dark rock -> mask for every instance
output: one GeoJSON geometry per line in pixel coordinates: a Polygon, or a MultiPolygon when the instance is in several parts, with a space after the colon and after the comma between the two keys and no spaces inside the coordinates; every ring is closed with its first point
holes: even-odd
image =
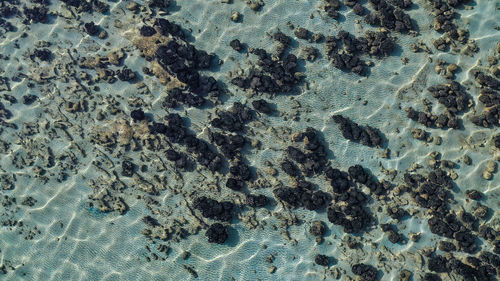
{"type": "Polygon", "coordinates": [[[330,17],[336,20],[338,20],[340,16],[340,13],[336,11],[340,10],[341,4],[339,0],[325,0],[324,10],[327,14],[330,17]]]}
{"type": "Polygon", "coordinates": [[[235,177],[244,181],[249,181],[252,175],[251,174],[250,167],[246,164],[240,161],[238,161],[232,165],[229,170],[230,170],[230,174],[235,177]]]}
{"type": "Polygon", "coordinates": [[[446,107],[451,113],[456,114],[467,109],[470,102],[470,100],[460,84],[452,80],[450,83],[440,85],[432,86],[428,88],[434,98],[438,99],[438,101],[446,107]]]}
{"type": "Polygon", "coordinates": [[[479,257],[481,260],[482,261],[489,264],[494,267],[498,270],[500,269],[500,256],[494,254],[489,252],[483,251],[479,256],[479,257]]]}
{"type": "Polygon", "coordinates": [[[73,7],[75,7],[78,11],[91,13],[92,11],[92,6],[90,2],[78,0],[60,0],[63,2],[67,5],[73,7]]]}
{"type": "Polygon", "coordinates": [[[273,39],[281,43],[286,46],[289,46],[291,43],[292,38],[288,36],[283,33],[284,32],[279,31],[273,34],[273,39]]]}
{"type": "Polygon", "coordinates": [[[229,222],[232,218],[232,211],[234,206],[233,203],[226,201],[219,202],[215,200],[202,196],[203,197],[196,198],[193,203],[194,207],[202,213],[203,217],[212,219],[216,220],[229,222]]]}
{"type": "Polygon", "coordinates": [[[400,219],[409,214],[403,209],[399,207],[387,207],[387,212],[391,218],[399,220],[400,219]]]}
{"type": "Polygon", "coordinates": [[[134,175],[135,165],[130,161],[126,160],[122,162],[122,169],[121,174],[126,177],[132,177],[133,173],[134,175]]]}
{"type": "Polygon", "coordinates": [[[39,98],[35,95],[29,94],[22,96],[22,103],[25,105],[29,105],[31,104],[39,98]]]}
{"type": "Polygon", "coordinates": [[[246,204],[250,206],[251,207],[264,207],[269,203],[269,199],[264,195],[257,195],[247,194],[246,197],[246,204]]]}
{"type": "Polygon", "coordinates": [[[212,120],[211,124],[215,127],[232,132],[242,131],[244,124],[248,122],[253,119],[253,112],[248,108],[238,102],[235,102],[232,107],[231,111],[223,111],[218,113],[217,117],[212,120]]]}
{"type": "Polygon", "coordinates": [[[349,233],[358,233],[365,229],[373,220],[371,216],[364,206],[367,202],[367,198],[365,194],[354,188],[351,188],[340,194],[334,194],[333,201],[338,203],[342,203],[342,205],[330,205],[327,211],[328,220],[335,225],[340,225],[344,227],[344,232],[349,233]]]}
{"type": "Polygon", "coordinates": [[[103,14],[108,12],[109,10],[109,6],[108,4],[98,0],[94,0],[93,2],[92,0],[93,9],[98,12],[103,14]]]}
{"type": "Polygon", "coordinates": [[[298,163],[302,164],[306,162],[307,158],[306,154],[294,147],[290,146],[286,150],[289,157],[298,163]]]}
{"type": "Polygon", "coordinates": [[[384,57],[388,56],[392,53],[396,46],[394,39],[385,32],[379,32],[367,31],[365,34],[365,38],[361,38],[360,40],[366,40],[366,52],[371,55],[374,55],[378,57],[384,57]]]}
{"type": "Polygon", "coordinates": [[[442,280],[438,275],[431,273],[426,273],[424,276],[423,281],[442,281],[442,280]]]}
{"type": "Polygon", "coordinates": [[[295,177],[301,176],[300,175],[300,171],[298,167],[292,162],[288,160],[286,160],[281,163],[281,168],[284,172],[290,176],[295,177]]]}
{"type": "Polygon", "coordinates": [[[244,188],[244,181],[237,179],[233,178],[229,178],[226,183],[226,187],[227,187],[235,191],[239,191],[244,188]]]}
{"type": "Polygon", "coordinates": [[[167,9],[171,4],[171,0],[148,0],[149,6],[150,7],[156,7],[162,9],[167,9]]]}
{"type": "Polygon", "coordinates": [[[139,29],[141,36],[147,37],[154,36],[152,35],[156,34],[156,30],[153,27],[146,25],[144,25],[139,29]]]}
{"type": "Polygon", "coordinates": [[[259,112],[267,114],[271,114],[273,110],[269,104],[268,102],[263,99],[258,99],[260,100],[256,100],[252,101],[252,105],[255,110],[259,112]]]}
{"type": "Polygon", "coordinates": [[[480,71],[476,70],[475,69],[472,73],[474,76],[476,81],[481,85],[485,87],[490,87],[488,88],[499,90],[500,88],[500,81],[495,79],[494,77],[487,75],[480,71]]]}
{"type": "Polygon", "coordinates": [[[297,38],[307,40],[310,36],[310,31],[307,30],[307,29],[300,27],[294,31],[294,33],[297,38]]]}
{"type": "Polygon", "coordinates": [[[331,201],[331,196],[323,191],[318,191],[314,192],[310,190],[305,189],[300,186],[295,188],[283,187],[278,188],[273,191],[274,195],[280,200],[289,204],[294,207],[303,207],[309,210],[318,210],[322,208],[326,205],[331,201]]]}
{"type": "Polygon", "coordinates": [[[367,126],[363,130],[360,126],[349,119],[344,117],[340,115],[335,115],[331,117],[338,124],[344,138],[354,141],[359,142],[364,145],[374,147],[380,147],[382,143],[382,138],[381,134],[377,129],[367,126]]]}
{"type": "MultiPolygon", "coordinates": [[[[292,54],[285,55],[286,46],[285,49],[281,48],[276,56],[280,59],[274,60],[264,49],[250,49],[250,53],[258,56],[257,68],[251,68],[246,77],[236,77],[231,80],[231,83],[243,89],[251,89],[258,92],[275,93],[282,93],[291,91],[301,79],[301,78],[298,74],[297,65],[297,57],[292,54]]],[[[283,39],[282,36],[276,36],[283,39]]]]}
{"type": "Polygon", "coordinates": [[[320,237],[325,235],[326,231],[326,227],[324,223],[321,221],[313,221],[311,226],[309,229],[309,233],[312,235],[320,237]]]}
{"type": "Polygon", "coordinates": [[[428,112],[420,112],[415,110],[411,107],[404,109],[407,113],[407,117],[427,127],[432,128],[436,128],[445,129],[449,128],[458,129],[459,127],[458,119],[456,116],[449,113],[446,114],[434,115],[428,112]]]}
{"type": "Polygon", "coordinates": [[[444,241],[440,241],[439,244],[439,248],[441,251],[448,252],[456,251],[456,247],[452,242],[444,241]]]}
{"type": "Polygon", "coordinates": [[[161,34],[165,36],[171,35],[175,37],[178,37],[184,40],[185,36],[180,26],[165,19],[161,18],[157,18],[156,20],[155,18],[154,26],[158,27],[160,31],[161,34]]]}
{"type": "Polygon", "coordinates": [[[209,136],[211,142],[218,146],[219,148],[225,156],[231,159],[237,158],[240,154],[242,149],[245,145],[247,143],[246,139],[242,136],[237,134],[235,135],[228,134],[228,135],[216,132],[211,132],[209,136]]]}
{"type": "Polygon", "coordinates": [[[30,21],[34,23],[47,23],[48,21],[48,8],[44,6],[38,5],[36,5],[30,8],[24,6],[23,11],[24,16],[25,16],[27,21],[30,22],[30,21]]]}
{"type": "Polygon", "coordinates": [[[233,39],[230,43],[230,46],[236,51],[241,52],[243,50],[243,46],[241,42],[237,39],[233,39]]]}
{"type": "Polygon", "coordinates": [[[167,160],[171,161],[175,161],[181,158],[181,154],[178,152],[172,149],[167,149],[165,153],[167,160]]]}
{"type": "Polygon", "coordinates": [[[331,195],[327,193],[320,190],[315,192],[309,193],[310,192],[305,192],[302,197],[302,204],[306,209],[311,210],[318,210],[322,208],[330,203],[332,199],[331,195]]]}
{"type": "Polygon", "coordinates": [[[397,7],[402,9],[406,9],[410,8],[412,4],[413,4],[411,0],[390,0],[389,2],[393,5],[397,7]]]}
{"type": "Polygon", "coordinates": [[[500,236],[500,231],[496,231],[492,228],[486,225],[481,225],[479,228],[479,235],[480,237],[485,239],[486,240],[493,241],[497,238],[496,237],[500,236]]]}
{"type": "Polygon", "coordinates": [[[372,13],[366,16],[365,17],[365,22],[371,25],[384,27],[388,29],[403,33],[414,29],[410,16],[398,8],[396,8],[383,0],[370,0],[371,5],[375,9],[376,13],[372,13]]]}
{"type": "Polygon", "coordinates": [[[95,36],[99,34],[100,30],[100,27],[97,25],[92,21],[84,24],[84,28],[85,32],[91,36],[95,36]]]}
{"type": "Polygon", "coordinates": [[[488,88],[484,88],[486,89],[482,89],[479,96],[479,101],[480,101],[487,107],[491,107],[495,106],[500,105],[500,94],[499,94],[493,90],[492,90],[488,88]]]}
{"type": "Polygon", "coordinates": [[[173,88],[168,91],[168,94],[162,102],[162,106],[166,108],[174,108],[178,107],[181,103],[187,106],[197,107],[201,107],[206,103],[206,99],[198,95],[195,95],[189,92],[185,89],[177,88],[173,88]]]}
{"type": "Polygon", "coordinates": [[[437,255],[428,259],[428,269],[435,272],[440,273],[446,272],[450,272],[450,270],[451,269],[447,268],[447,263],[446,259],[443,256],[437,255]]]}
{"type": "Polygon", "coordinates": [[[476,242],[477,238],[468,230],[460,230],[462,231],[454,232],[453,237],[458,243],[459,249],[463,251],[468,253],[472,253],[476,252],[479,248],[476,244],[476,242]]]}
{"type": "Polygon", "coordinates": [[[352,7],[354,13],[357,15],[361,16],[364,15],[365,10],[363,6],[361,4],[357,3],[352,7]]]}
{"type": "Polygon", "coordinates": [[[378,276],[377,278],[378,273],[376,268],[370,265],[359,263],[361,264],[356,264],[351,267],[352,272],[356,275],[360,276],[362,281],[373,281],[378,280],[378,276]]]}
{"type": "Polygon", "coordinates": [[[208,239],[208,242],[213,243],[222,244],[226,241],[228,237],[228,233],[227,228],[223,225],[219,223],[213,223],[207,230],[205,234],[208,239]]]}
{"type": "Polygon", "coordinates": [[[120,70],[117,71],[117,77],[122,81],[130,81],[135,79],[136,77],[136,76],[135,72],[130,69],[126,67],[125,67],[120,70]]]}
{"type": "Polygon", "coordinates": [[[388,236],[388,240],[392,243],[395,244],[402,240],[402,235],[393,230],[391,230],[387,232],[388,236]]]}
{"type": "Polygon", "coordinates": [[[287,153],[289,157],[295,161],[300,164],[302,172],[307,176],[310,177],[321,172],[326,165],[326,149],[320,140],[318,136],[318,132],[314,128],[308,127],[305,131],[295,135],[294,142],[304,141],[304,146],[306,153],[294,147],[290,146],[287,149],[287,153]]]}
{"type": "Polygon", "coordinates": [[[130,115],[133,120],[136,121],[140,121],[145,119],[146,118],[145,113],[141,110],[143,109],[135,109],[137,110],[132,110],[130,115]]]}
{"type": "Polygon", "coordinates": [[[402,240],[403,236],[397,232],[397,230],[394,225],[388,224],[381,224],[381,229],[388,235],[388,239],[391,243],[395,244],[402,240]]]}
{"type": "Polygon", "coordinates": [[[339,170],[328,167],[325,171],[326,178],[327,177],[330,181],[330,183],[333,189],[333,192],[338,193],[342,193],[349,189],[349,188],[352,184],[349,179],[347,173],[339,170]]]}
{"type": "Polygon", "coordinates": [[[34,56],[38,58],[42,61],[50,61],[52,58],[52,53],[50,50],[46,49],[35,49],[34,54],[34,56]]]}
{"type": "Polygon", "coordinates": [[[330,257],[323,255],[319,254],[315,256],[315,263],[322,266],[328,266],[330,263],[330,257]]]}
{"type": "Polygon", "coordinates": [[[166,125],[162,123],[154,122],[150,125],[149,124],[149,129],[152,134],[164,134],[166,133],[168,129],[166,125]]]}
{"type": "Polygon", "coordinates": [[[473,200],[480,200],[482,197],[482,193],[476,190],[466,190],[465,195],[466,193],[467,197],[473,200]]]}
{"type": "Polygon", "coordinates": [[[470,118],[471,122],[479,126],[482,126],[486,128],[492,126],[499,126],[500,122],[500,105],[497,105],[490,107],[481,114],[479,115],[473,116],[470,118]]]}

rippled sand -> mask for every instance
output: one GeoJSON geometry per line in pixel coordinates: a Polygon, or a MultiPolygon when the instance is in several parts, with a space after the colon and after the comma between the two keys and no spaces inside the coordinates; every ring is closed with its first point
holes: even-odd
{"type": "MultiPolygon", "coordinates": [[[[325,212],[313,212],[300,209],[291,213],[278,204],[245,212],[241,217],[255,218],[258,226],[250,229],[241,219],[230,226],[230,238],[224,245],[208,244],[203,230],[180,241],[161,242],[171,247],[168,257],[141,233],[144,227],[143,217],[151,214],[144,201],[136,197],[144,194],[132,181],[124,180],[129,187],[121,194],[130,209],[123,216],[117,212],[101,213],[87,206],[89,194],[93,194],[90,181],[103,177],[113,178],[111,171],[120,163],[118,155],[105,154],[105,150],[89,141],[89,129],[102,125],[85,112],[69,114],[63,110],[63,102],[74,100],[76,96],[84,97],[90,110],[110,112],[109,99],[120,101],[119,108],[126,114],[133,108],[127,103],[133,98],[143,99],[147,113],[164,115],[160,100],[165,91],[154,76],[145,76],[140,69],[149,64],[132,45],[131,35],[141,24],[140,18],[126,9],[127,1],[110,2],[110,14],[82,14],[82,21],[93,20],[107,30],[108,38],[103,41],[83,33],[76,20],[53,16],[49,24],[32,24],[24,30],[6,33],[0,41],[0,53],[9,55],[11,59],[0,62],[0,75],[10,77],[21,71],[34,79],[41,73],[52,78],[30,89],[26,78],[10,82],[10,94],[19,100],[27,92],[36,94],[40,100],[28,106],[19,102],[8,106],[13,116],[8,121],[22,127],[27,121],[39,125],[41,133],[26,138],[5,128],[0,137],[10,148],[0,154],[1,174],[16,175],[15,189],[1,191],[3,195],[15,197],[19,206],[2,206],[2,220],[13,218],[24,223],[22,227],[2,226],[0,230],[0,264],[14,267],[1,276],[0,280],[196,280],[184,267],[194,268],[200,280],[332,280],[339,270],[341,280],[347,280],[352,263],[368,262],[384,272],[382,280],[396,280],[401,268],[412,270],[416,281],[419,273],[427,272],[419,262],[419,250],[436,244],[441,238],[429,232],[424,212],[396,224],[399,230],[406,238],[412,233],[422,233],[421,241],[392,245],[381,230],[376,227],[355,238],[363,245],[362,249],[352,250],[347,247],[347,236],[340,227],[329,223],[325,242],[318,244],[308,232],[312,220],[328,221],[325,212]],[[134,84],[118,81],[112,84],[98,83],[99,93],[83,93],[73,77],[78,74],[77,61],[84,56],[104,55],[121,47],[128,52],[124,64],[138,73],[150,91],[145,93],[134,84]],[[47,181],[35,174],[32,166],[14,167],[13,158],[33,159],[35,166],[42,165],[49,146],[58,163],[46,172],[47,181]],[[56,58],[50,63],[32,61],[25,55],[33,50],[35,41],[48,41],[56,58]],[[334,266],[327,268],[314,264],[314,256],[321,253],[335,258],[334,266]],[[34,156],[22,146],[23,142],[41,145],[34,156]],[[145,246],[166,260],[145,261],[151,255],[145,246]],[[28,195],[37,201],[33,206],[19,205],[28,195]],[[292,220],[294,215],[301,223],[284,230],[283,225],[292,220]],[[275,258],[272,264],[265,260],[271,255],[275,258]],[[184,251],[190,252],[190,258],[183,259],[184,251]],[[270,266],[276,266],[276,272],[269,273],[270,266]],[[28,33],[28,38],[20,38],[23,32],[28,33]]],[[[498,218],[500,187],[497,173],[489,181],[480,176],[488,163],[500,154],[489,142],[495,129],[480,128],[469,121],[470,111],[462,115],[464,130],[445,130],[425,128],[407,118],[404,109],[409,106],[422,109],[422,97],[433,101],[433,110],[443,109],[426,90],[429,86],[447,81],[434,72],[435,60],[442,59],[461,66],[455,80],[465,86],[476,104],[480,104],[471,69],[488,61],[500,39],[500,33],[494,29],[500,15],[496,1],[476,1],[471,10],[459,9],[461,21],[481,51],[472,56],[435,51],[431,54],[411,52],[409,46],[421,39],[429,48],[438,34],[432,28],[433,19],[428,4],[416,0],[416,7],[407,12],[418,21],[420,36],[396,34],[398,47],[392,55],[383,60],[371,59],[374,63],[367,78],[337,70],[325,56],[323,43],[317,44],[322,56],[314,62],[304,62],[301,66],[307,77],[294,95],[276,95],[270,101],[278,106],[279,114],[258,117],[262,125],[249,128],[261,145],[245,155],[250,165],[258,170],[264,186],[280,180],[288,183],[283,172],[276,179],[264,173],[265,161],[278,162],[284,158],[283,148],[291,143],[279,133],[290,128],[293,133],[311,126],[321,131],[333,167],[345,169],[360,162],[378,177],[391,179],[390,170],[405,171],[416,163],[425,166],[432,151],[441,152],[441,158],[456,161],[467,154],[472,160],[472,165],[458,163],[456,185],[460,189],[453,194],[457,205],[468,208],[464,191],[471,188],[481,190],[487,197],[482,203],[495,211],[490,222],[498,218]],[[330,116],[339,113],[362,125],[370,125],[380,129],[387,139],[390,158],[381,158],[382,149],[374,149],[345,139],[330,116]],[[413,139],[411,129],[424,128],[432,137],[442,137],[442,145],[413,139]],[[293,121],[297,111],[301,117],[293,121]],[[404,56],[409,63],[401,63],[404,56]]],[[[341,28],[358,35],[371,28],[344,5],[340,11],[343,16],[339,23],[331,19],[318,9],[322,1],[266,0],[260,12],[254,12],[242,1],[226,4],[213,0],[178,0],[168,17],[191,32],[189,39],[198,48],[217,55],[224,63],[208,73],[226,84],[232,94],[220,108],[230,108],[233,101],[245,102],[250,95],[229,83],[228,73],[240,68],[247,69],[256,56],[233,51],[228,43],[236,37],[250,47],[272,50],[274,46],[268,34],[279,29],[293,37],[293,31],[287,27],[287,23],[332,36],[341,28]],[[234,10],[243,14],[241,23],[232,22],[229,17],[234,10]]],[[[165,172],[167,185],[156,198],[162,205],[149,208],[177,216],[184,215],[187,203],[174,189],[186,191],[210,190],[217,179],[206,170],[200,169],[177,180],[172,171],[165,172]]],[[[207,139],[207,126],[215,111],[188,108],[180,112],[190,118],[191,129],[199,137],[207,139]]],[[[157,156],[147,151],[128,155],[138,162],[140,156],[153,172],[161,166],[157,156]]],[[[241,201],[243,197],[225,188],[218,195],[241,201]]],[[[383,212],[373,212],[379,224],[391,221],[383,212]]],[[[302,40],[294,40],[292,52],[297,53],[302,45],[312,45],[302,40]]],[[[412,202],[408,195],[393,199],[404,207],[412,202]]],[[[64,13],[63,4],[53,0],[50,9],[64,13]]],[[[329,189],[320,177],[311,180],[324,190],[329,189]]],[[[372,200],[369,205],[372,211],[377,210],[378,201],[372,200]]],[[[272,190],[260,188],[258,192],[272,196],[272,190]]],[[[393,182],[401,183],[402,171],[393,182]]]]}

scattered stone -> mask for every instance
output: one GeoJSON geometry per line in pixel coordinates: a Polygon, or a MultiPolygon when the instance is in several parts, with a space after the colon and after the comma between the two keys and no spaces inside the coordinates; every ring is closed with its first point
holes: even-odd
{"type": "Polygon", "coordinates": [[[230,17],[233,22],[239,22],[241,17],[241,14],[238,12],[234,12],[230,15],[232,16],[230,17]]]}
{"type": "Polygon", "coordinates": [[[241,52],[243,50],[243,46],[239,40],[237,39],[235,39],[230,42],[230,46],[235,50],[239,52],[241,52]]]}

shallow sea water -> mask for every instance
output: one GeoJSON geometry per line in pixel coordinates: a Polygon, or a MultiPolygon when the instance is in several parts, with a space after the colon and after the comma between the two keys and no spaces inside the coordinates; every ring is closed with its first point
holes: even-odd
{"type": "MultiPolygon", "coordinates": [[[[290,215],[280,202],[251,212],[260,225],[251,229],[240,219],[233,219],[229,229],[229,239],[222,245],[208,243],[204,229],[179,241],[168,240],[162,243],[172,248],[165,260],[145,261],[151,255],[144,246],[157,247],[140,232],[146,227],[141,218],[152,213],[145,202],[136,197],[144,194],[136,181],[122,179],[127,188],[119,194],[129,207],[126,213],[104,213],[88,206],[88,196],[94,192],[89,181],[100,179],[113,179],[112,170],[119,166],[123,155],[145,164],[153,171],[160,166],[158,156],[148,151],[114,155],[88,140],[88,132],[104,123],[92,119],[92,109],[109,111],[109,98],[114,98],[125,115],[108,115],[105,120],[126,117],[133,108],[127,101],[139,97],[144,101],[143,109],[156,118],[165,114],[161,106],[165,90],[155,77],[143,75],[142,68],[149,64],[131,42],[131,37],[142,24],[141,13],[135,14],[125,8],[130,1],[108,1],[110,13],[79,14],[80,19],[51,16],[48,24],[34,23],[24,27],[16,17],[17,31],[4,33],[0,39],[0,54],[8,55],[10,60],[0,60],[0,76],[11,77],[20,72],[28,76],[9,81],[10,91],[0,91],[17,98],[19,102],[10,104],[3,97],[2,102],[13,114],[7,121],[18,125],[18,130],[3,128],[0,139],[10,144],[9,149],[0,153],[0,170],[2,175],[15,176],[15,188],[1,190],[2,196],[16,197],[18,206],[1,206],[2,220],[11,219],[24,222],[24,227],[0,225],[0,264],[13,267],[0,276],[0,280],[335,280],[333,271],[340,270],[339,280],[350,280],[352,263],[368,263],[379,269],[379,280],[397,280],[402,268],[413,272],[412,280],[419,280],[428,267],[418,264],[417,256],[424,247],[434,247],[442,238],[429,232],[424,209],[417,207],[408,194],[388,201],[421,210],[420,214],[394,224],[406,238],[412,233],[422,233],[420,241],[391,244],[380,228],[375,226],[358,235],[347,235],[341,228],[328,222],[326,210],[315,212],[298,208],[292,212],[300,222],[284,229],[276,214],[290,215]],[[126,51],[125,65],[136,72],[149,89],[149,93],[141,94],[134,83],[118,81],[113,84],[97,82],[100,92],[74,93],[71,89],[79,88],[77,60],[82,57],[100,55],[121,47],[126,51]],[[49,63],[28,59],[37,41],[48,41],[55,60],[49,63]],[[72,114],[64,112],[63,103],[82,96],[89,100],[89,111],[72,114]],[[91,21],[105,28],[109,37],[102,40],[84,33],[78,23],[91,21]],[[48,146],[59,163],[46,171],[47,181],[35,176],[34,166],[43,166],[48,146]],[[324,242],[319,245],[308,231],[312,220],[323,220],[328,227],[324,242]],[[18,133],[26,122],[49,128],[28,137],[18,133]],[[335,259],[329,268],[314,264],[315,254],[325,254],[335,259]],[[29,106],[20,102],[25,93],[36,94],[40,99],[29,106]],[[360,249],[349,249],[346,242],[347,236],[353,236],[364,246],[360,249]],[[31,88],[27,84],[41,73],[49,78],[31,88]],[[37,201],[33,206],[21,205],[22,200],[30,195],[37,201]],[[25,158],[24,166],[16,167],[14,158],[25,158]],[[66,123],[66,129],[54,128],[56,121],[66,123]],[[197,271],[197,278],[189,274],[185,265],[197,271]],[[265,260],[272,254],[275,258],[272,264],[265,260]],[[102,170],[94,165],[96,161],[104,164],[102,170]],[[184,251],[191,253],[188,259],[182,259],[184,251]],[[269,272],[271,265],[276,267],[274,274],[269,272]],[[32,239],[25,238],[32,231],[32,239]]],[[[253,96],[231,84],[228,73],[240,68],[246,70],[256,56],[233,51],[228,43],[236,38],[250,47],[273,50],[277,44],[268,35],[280,30],[293,38],[291,53],[297,54],[304,45],[315,45],[322,55],[313,62],[300,62],[306,78],[291,94],[272,95],[259,94],[276,105],[280,114],[258,116],[263,126],[248,125],[260,143],[260,149],[250,149],[244,156],[264,182],[289,181],[283,172],[276,179],[263,172],[266,160],[277,164],[285,157],[284,148],[292,142],[281,138],[270,129],[298,132],[310,126],[321,131],[333,167],[345,170],[352,165],[361,164],[380,179],[391,179],[381,169],[399,171],[391,183],[402,185],[402,174],[416,163],[425,166],[432,151],[439,151],[442,159],[457,160],[469,155],[473,164],[457,163],[453,209],[469,208],[464,192],[468,189],[479,189],[486,197],[480,202],[492,210],[492,216],[484,222],[499,231],[500,183],[498,173],[488,181],[481,176],[489,160],[498,162],[500,151],[491,144],[491,137],[500,132],[498,127],[488,128],[478,127],[469,121],[472,110],[460,115],[464,128],[459,130],[426,128],[406,117],[404,109],[409,106],[423,110],[422,97],[432,101],[434,113],[444,109],[426,90],[429,86],[447,82],[434,71],[436,59],[443,59],[460,67],[454,80],[464,85],[480,110],[479,93],[470,70],[480,65],[486,66],[500,39],[500,2],[479,0],[469,2],[470,9],[458,9],[460,27],[466,27],[480,51],[469,55],[437,51],[431,42],[441,35],[431,28],[434,20],[429,3],[418,0],[407,13],[418,23],[419,36],[391,32],[398,46],[390,56],[382,60],[369,58],[374,63],[369,76],[363,77],[336,69],[325,55],[324,43],[312,44],[294,37],[288,23],[328,35],[336,35],[341,28],[359,37],[367,30],[375,30],[342,4],[340,21],[331,20],[320,8],[322,0],[266,0],[260,11],[254,12],[241,0],[226,4],[218,0],[178,0],[164,17],[190,31],[189,40],[196,48],[215,54],[225,63],[205,72],[226,85],[230,94],[218,109],[229,109],[234,101],[249,102],[253,96]],[[364,126],[370,125],[381,130],[392,155],[388,159],[380,156],[384,149],[368,147],[345,139],[331,117],[339,113],[364,126]],[[442,138],[442,145],[413,139],[411,131],[415,128],[423,128],[433,136],[442,138]],[[411,52],[409,45],[422,39],[434,54],[411,52]],[[231,22],[230,17],[235,10],[242,14],[241,22],[231,22]],[[301,115],[297,121],[293,117],[297,111],[301,115]],[[404,56],[409,63],[401,63],[404,56]]],[[[152,208],[173,218],[183,216],[190,203],[171,189],[210,194],[240,202],[244,198],[225,188],[213,193],[214,177],[206,168],[183,174],[183,181],[174,179],[174,171],[163,171],[168,186],[155,197],[161,206],[152,208]]],[[[206,140],[213,109],[186,108],[172,111],[188,117],[191,131],[206,140]]],[[[378,201],[371,199],[369,207],[379,224],[394,221],[383,212],[376,212],[378,201]]],[[[309,179],[322,190],[329,191],[329,185],[322,176],[309,179]]],[[[65,13],[64,3],[52,0],[48,10],[65,13]]],[[[257,193],[272,196],[272,188],[259,188],[257,193]]],[[[459,277],[442,274],[443,280],[460,280],[459,277]]],[[[481,241],[483,249],[493,249],[489,242],[481,241]]],[[[141,173],[148,182],[148,172],[141,173]]],[[[365,0],[362,6],[372,9],[365,0]]]]}

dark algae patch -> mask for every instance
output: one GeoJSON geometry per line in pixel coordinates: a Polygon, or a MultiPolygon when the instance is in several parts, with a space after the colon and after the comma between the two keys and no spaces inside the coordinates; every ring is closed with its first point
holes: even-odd
{"type": "Polygon", "coordinates": [[[500,272],[500,248],[498,166],[500,159],[500,54],[498,28],[487,10],[499,10],[492,1],[425,0],[350,0],[284,1],[280,0],[206,1],[5,0],[0,2],[0,255],[0,276],[6,280],[84,279],[281,280],[447,280],[496,281],[500,272]]]}

